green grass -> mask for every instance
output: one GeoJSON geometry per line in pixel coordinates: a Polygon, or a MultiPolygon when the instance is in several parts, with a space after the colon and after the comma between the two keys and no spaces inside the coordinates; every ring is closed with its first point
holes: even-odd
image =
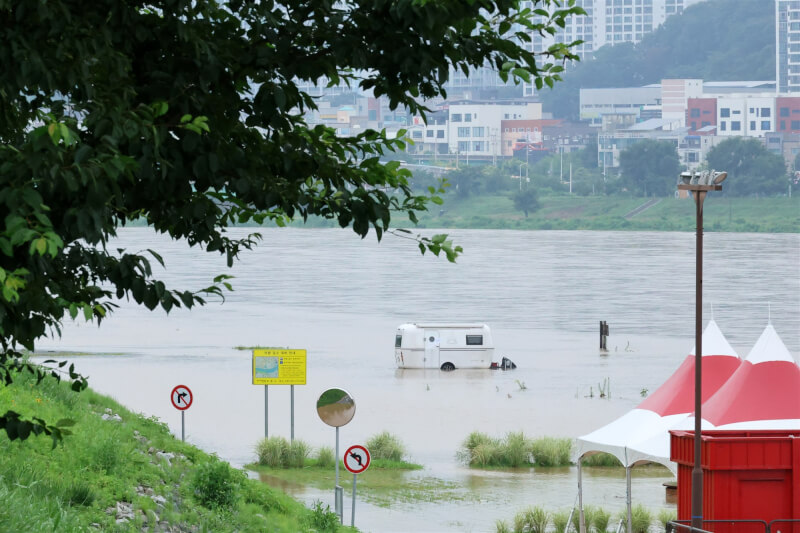
{"type": "Polygon", "coordinates": [[[480,432],[473,432],[465,439],[456,455],[460,461],[473,467],[492,468],[515,468],[535,466],[540,467],[548,467],[567,466],[571,464],[572,439],[566,438],[542,437],[535,439],[526,438],[522,432],[509,432],[504,438],[494,438],[480,432]]]}
{"type": "Polygon", "coordinates": [[[176,440],[163,423],[131,412],[111,399],[88,390],[78,394],[69,390],[69,384],[47,379],[37,386],[29,375],[19,375],[12,385],[0,387],[0,412],[15,410],[53,422],[65,418],[74,420],[73,434],[65,437],[63,443],[54,448],[49,437],[31,437],[25,441],[10,441],[4,432],[0,436],[0,531],[50,532],[55,531],[138,531],[157,520],[169,524],[170,529],[185,531],[266,531],[287,532],[308,531],[318,522],[326,522],[324,511],[312,511],[282,492],[250,479],[241,471],[191,445],[176,440]],[[116,509],[131,508],[133,518],[127,523],[117,524],[116,509]],[[109,411],[120,416],[123,421],[103,420],[100,416],[109,411]]]}
{"type": "Polygon", "coordinates": [[[622,467],[622,463],[614,455],[607,453],[601,452],[586,456],[581,459],[581,465],[587,467],[622,467]]]}
{"type": "Polygon", "coordinates": [[[407,454],[405,447],[398,437],[386,431],[384,431],[368,439],[366,443],[366,446],[370,453],[371,460],[384,459],[396,462],[402,462],[407,454]]]}
{"type": "MultiPolygon", "coordinates": [[[[540,208],[526,219],[523,213],[514,209],[513,203],[507,194],[468,197],[462,200],[453,195],[446,195],[444,205],[432,207],[430,212],[420,214],[418,227],[425,228],[512,229],[523,230],[615,230],[638,231],[696,231],[695,203],[690,199],[665,198],[655,206],[629,219],[624,216],[648,200],[644,198],[631,198],[619,196],[539,196],[540,208]]],[[[704,205],[704,224],[706,231],[790,233],[800,232],[800,194],[792,197],[762,198],[729,198],[719,195],[709,195],[704,205]]],[[[395,223],[402,226],[402,222],[399,218],[395,223]]]]}
{"type": "MultiPolygon", "coordinates": [[[[452,481],[447,481],[418,472],[423,467],[407,463],[394,464],[385,460],[373,460],[366,471],[358,475],[357,486],[359,498],[378,506],[387,508],[396,503],[444,502],[459,501],[478,501],[480,496],[452,481]]],[[[310,459],[307,466],[301,469],[277,469],[255,465],[247,466],[257,472],[266,483],[288,482],[295,485],[326,489],[331,488],[335,480],[335,471],[333,467],[317,467],[314,459],[310,459]]],[[[353,476],[340,467],[340,485],[344,487],[345,493],[351,490],[353,476]]]]}

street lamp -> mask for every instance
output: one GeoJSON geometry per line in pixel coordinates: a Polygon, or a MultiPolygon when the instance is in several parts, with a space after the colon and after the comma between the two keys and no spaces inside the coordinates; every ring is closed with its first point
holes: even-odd
{"type": "Polygon", "coordinates": [[[708,191],[717,191],[722,189],[721,183],[727,176],[727,172],[713,171],[692,172],[688,171],[680,173],[677,189],[691,191],[696,204],[697,245],[696,252],[696,311],[695,334],[695,396],[694,463],[692,473],[692,484],[691,523],[692,528],[701,529],[703,520],[703,476],[701,463],[702,375],[702,256],[703,214],[703,204],[708,191]]]}

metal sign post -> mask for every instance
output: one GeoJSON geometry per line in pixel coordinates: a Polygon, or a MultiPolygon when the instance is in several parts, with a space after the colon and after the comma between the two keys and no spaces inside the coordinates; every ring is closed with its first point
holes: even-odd
{"type": "Polygon", "coordinates": [[[347,449],[344,455],[343,460],[345,468],[353,474],[352,508],[351,515],[351,527],[354,527],[357,475],[364,472],[368,467],[371,460],[369,452],[366,447],[359,445],[353,445],[347,449]]]}
{"type": "Polygon", "coordinates": [[[185,421],[184,412],[192,405],[193,397],[191,390],[185,385],[179,385],[174,387],[171,393],[171,402],[175,408],[181,411],[181,435],[182,441],[185,441],[185,421]]]}
{"type": "Polygon", "coordinates": [[[290,417],[291,423],[290,442],[294,442],[294,385],[290,385],[290,417]]]}
{"type": "Polygon", "coordinates": [[[291,440],[294,441],[294,385],[306,385],[306,370],[307,352],[303,349],[271,349],[254,349],[252,353],[252,373],[254,385],[264,385],[265,411],[265,429],[264,436],[268,439],[268,385],[291,385],[291,440]]]}
{"type": "Polygon", "coordinates": [[[264,385],[264,438],[269,437],[269,385],[264,385]]]}
{"type": "Polygon", "coordinates": [[[321,394],[317,402],[317,411],[321,420],[328,425],[336,428],[335,495],[335,510],[341,524],[343,522],[343,490],[339,483],[339,428],[351,421],[355,413],[355,403],[352,397],[346,391],[337,388],[333,388],[325,391],[321,394]]]}

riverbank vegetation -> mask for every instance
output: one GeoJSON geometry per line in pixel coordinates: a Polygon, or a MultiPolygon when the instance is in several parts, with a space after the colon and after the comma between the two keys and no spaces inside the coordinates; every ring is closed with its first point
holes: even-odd
{"type": "MultiPolygon", "coordinates": [[[[275,436],[259,440],[255,447],[257,459],[255,464],[247,465],[250,469],[262,472],[278,469],[292,469],[315,468],[330,470],[335,466],[336,457],[332,448],[324,446],[315,450],[304,441],[297,439],[290,442],[283,437],[275,436]]],[[[370,468],[377,469],[417,470],[422,468],[421,465],[406,461],[407,450],[399,438],[391,433],[385,431],[375,435],[367,440],[366,446],[370,453],[370,468]]]]}
{"type": "Polygon", "coordinates": [[[272,531],[289,533],[319,531],[351,531],[338,525],[333,513],[319,504],[312,510],[284,494],[246,476],[242,471],[195,447],[175,439],[163,423],[132,412],[111,399],[88,389],[79,394],[71,390],[69,384],[46,378],[36,387],[36,377],[26,373],[15,375],[13,383],[0,389],[0,407],[3,411],[23,411],[37,417],[60,421],[72,433],[65,432],[60,444],[43,435],[23,441],[11,434],[0,433],[0,527],[1,531],[220,531],[272,531]]]}
{"type": "Polygon", "coordinates": [[[542,467],[566,466],[571,465],[572,439],[566,438],[542,437],[535,439],[528,438],[521,432],[509,432],[502,438],[495,438],[480,432],[472,432],[463,442],[457,454],[457,458],[462,462],[470,466],[485,468],[497,467],[506,468],[517,468],[532,465],[542,467]]]}
{"type": "MultiPolygon", "coordinates": [[[[511,521],[501,520],[496,521],[496,533],[544,533],[549,530],[557,533],[578,532],[580,520],[578,509],[551,512],[539,506],[534,506],[517,512],[511,521]]],[[[637,503],[631,510],[631,525],[634,533],[647,533],[657,527],[657,531],[665,531],[667,523],[678,519],[675,511],[662,509],[655,515],[651,510],[637,503]]],[[[588,531],[592,533],[607,533],[610,525],[615,532],[620,522],[627,522],[627,511],[623,510],[615,515],[612,522],[612,514],[601,507],[586,505],[584,509],[584,520],[588,531]]]]}

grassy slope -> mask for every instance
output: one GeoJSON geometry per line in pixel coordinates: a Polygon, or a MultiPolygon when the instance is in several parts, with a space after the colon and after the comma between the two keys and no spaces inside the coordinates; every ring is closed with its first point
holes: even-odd
{"type": "MultiPolygon", "coordinates": [[[[537,229],[638,230],[695,231],[695,203],[690,199],[666,198],[653,207],[629,219],[623,217],[647,200],[642,198],[558,196],[540,197],[540,208],[526,219],[523,213],[515,210],[508,195],[470,197],[462,200],[452,196],[446,197],[442,214],[434,208],[420,217],[420,227],[437,228],[537,229]]],[[[730,232],[800,232],[800,197],[758,198],[729,198],[709,196],[704,204],[704,225],[706,230],[730,232]]]]}
{"type": "Polygon", "coordinates": [[[109,398],[89,390],[77,394],[49,379],[37,387],[28,376],[19,376],[12,386],[0,387],[0,412],[14,410],[54,422],[62,418],[75,419],[74,434],[65,438],[64,444],[52,449],[52,441],[46,437],[32,437],[23,442],[9,441],[5,433],[0,434],[0,531],[185,531],[259,531],[292,532],[335,530],[335,525],[327,529],[321,525],[329,517],[320,512],[313,512],[284,494],[236,472],[235,502],[231,507],[210,509],[199,504],[192,479],[202,465],[219,460],[193,446],[175,439],[162,423],[131,412],[109,398]],[[117,524],[117,508],[131,506],[134,519],[117,524]],[[121,421],[104,420],[100,417],[109,410],[121,417],[121,421]],[[157,453],[175,454],[169,461],[157,453]]]}

